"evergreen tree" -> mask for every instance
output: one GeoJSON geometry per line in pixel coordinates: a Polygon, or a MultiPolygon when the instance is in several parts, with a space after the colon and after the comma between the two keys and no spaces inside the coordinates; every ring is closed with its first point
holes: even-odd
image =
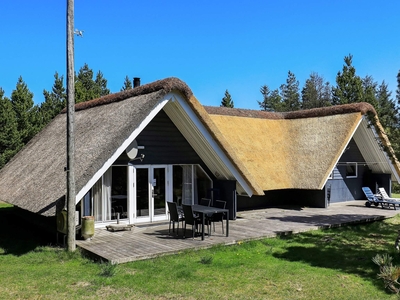
{"type": "Polygon", "coordinates": [[[77,76],[75,76],[75,102],[78,103],[83,102],[101,97],[110,93],[109,89],[107,87],[107,80],[103,76],[100,70],[96,75],[96,79],[94,81],[93,76],[94,74],[92,69],[85,63],[83,67],[79,71],[77,76]]]}
{"type": "Polygon", "coordinates": [[[101,97],[110,94],[110,90],[107,87],[107,81],[104,77],[102,72],[100,71],[99,70],[96,76],[95,82],[99,92],[99,97],[101,97]]]}
{"type": "Polygon", "coordinates": [[[45,100],[40,107],[41,116],[43,120],[43,125],[48,124],[66,105],[66,90],[63,84],[63,76],[59,77],[57,71],[54,76],[55,80],[51,92],[44,90],[43,92],[45,100]]]}
{"type": "Polygon", "coordinates": [[[128,90],[133,88],[133,86],[131,81],[127,75],[125,78],[124,85],[121,89],[121,91],[123,91],[128,90]]]}
{"type": "Polygon", "coordinates": [[[320,107],[330,106],[332,101],[331,96],[331,90],[329,82],[324,83],[324,79],[316,73],[312,73],[309,79],[307,79],[304,87],[303,88],[301,93],[302,97],[302,109],[308,109],[320,107]]]}
{"type": "Polygon", "coordinates": [[[38,110],[38,106],[34,106],[33,97],[33,93],[30,92],[26,84],[20,75],[16,87],[16,89],[12,92],[11,99],[12,106],[16,116],[18,132],[19,132],[22,143],[25,144],[39,131],[42,125],[41,120],[37,114],[38,110]]]}
{"type": "Polygon", "coordinates": [[[286,84],[282,84],[280,87],[280,92],[282,100],[282,106],[283,111],[292,111],[299,110],[300,108],[300,104],[299,83],[294,74],[289,71],[288,74],[287,81],[286,79],[286,84]]]}
{"type": "MultiPolygon", "coordinates": [[[[400,158],[400,120],[398,107],[400,106],[400,70],[397,75],[397,80],[396,99],[396,103],[393,101],[393,103],[389,105],[396,108],[395,114],[394,112],[396,119],[397,120],[392,122],[394,123],[389,127],[393,129],[391,129],[388,134],[390,141],[395,152],[397,158],[400,158]]],[[[384,113],[383,111],[382,114],[384,113]]]]}
{"type": "Polygon", "coordinates": [[[396,129],[399,121],[398,114],[398,110],[395,103],[391,98],[391,93],[388,89],[387,83],[386,85],[384,81],[377,89],[376,95],[377,105],[375,106],[380,122],[384,128],[386,133],[389,135],[396,129]]]}
{"type": "Polygon", "coordinates": [[[233,108],[234,106],[234,104],[230,94],[229,94],[228,90],[225,91],[225,95],[222,99],[221,104],[220,106],[222,107],[226,107],[233,108]]]}
{"type": "Polygon", "coordinates": [[[265,85],[260,88],[260,91],[263,96],[263,101],[257,101],[262,111],[268,111],[272,112],[277,111],[282,111],[282,100],[278,90],[276,89],[272,91],[271,91],[267,85],[265,85]]]}
{"type": "Polygon", "coordinates": [[[378,108],[377,91],[377,87],[378,85],[371,76],[366,76],[366,77],[362,79],[363,94],[362,101],[365,102],[370,103],[373,107],[377,109],[378,108]]]}
{"type": "Polygon", "coordinates": [[[400,71],[399,69],[397,76],[397,82],[396,97],[397,106],[400,106],[400,71]]]}
{"type": "Polygon", "coordinates": [[[350,54],[344,58],[345,64],[343,68],[342,72],[339,71],[336,77],[336,82],[337,86],[332,89],[333,99],[333,105],[342,104],[362,102],[363,100],[363,92],[362,79],[356,75],[356,71],[352,64],[352,57],[354,57],[350,54]]]}
{"type": "Polygon", "coordinates": [[[17,153],[22,146],[22,144],[18,130],[18,126],[15,113],[11,102],[9,98],[4,97],[4,91],[0,88],[0,146],[0,169],[17,153]]]}

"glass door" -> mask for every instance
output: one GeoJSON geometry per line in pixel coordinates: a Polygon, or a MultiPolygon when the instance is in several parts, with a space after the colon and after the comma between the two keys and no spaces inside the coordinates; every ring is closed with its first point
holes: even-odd
{"type": "Polygon", "coordinates": [[[139,222],[149,222],[159,220],[163,220],[167,218],[166,204],[168,189],[167,170],[167,166],[136,166],[136,197],[135,201],[136,213],[134,218],[139,222]]]}
{"type": "Polygon", "coordinates": [[[167,184],[166,175],[166,167],[152,167],[153,179],[152,185],[153,187],[153,214],[154,220],[161,216],[163,218],[166,214],[166,195],[167,187],[166,182],[167,184]]]}
{"type": "Polygon", "coordinates": [[[150,195],[149,172],[149,168],[137,168],[136,175],[136,218],[149,219],[149,200],[150,195]]]}

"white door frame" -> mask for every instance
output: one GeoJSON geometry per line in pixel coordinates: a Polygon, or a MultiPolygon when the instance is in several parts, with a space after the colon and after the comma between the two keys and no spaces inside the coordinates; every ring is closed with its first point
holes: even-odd
{"type": "Polygon", "coordinates": [[[171,187],[172,179],[172,165],[130,165],[129,168],[128,182],[129,204],[130,210],[129,217],[129,221],[131,224],[135,223],[152,222],[156,221],[167,220],[167,201],[172,201],[172,185],[171,187]],[[149,216],[136,216],[137,206],[137,201],[136,203],[137,195],[137,174],[136,169],[148,169],[148,182],[149,216]],[[165,168],[165,214],[161,214],[157,215],[154,214],[154,168],[165,168]]]}

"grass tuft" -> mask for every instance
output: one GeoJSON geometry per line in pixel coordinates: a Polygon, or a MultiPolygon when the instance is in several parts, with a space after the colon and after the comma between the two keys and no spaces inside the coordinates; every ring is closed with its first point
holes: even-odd
{"type": "Polygon", "coordinates": [[[213,257],[211,256],[202,256],[200,259],[200,263],[203,264],[211,264],[213,260],[213,257]]]}
{"type": "Polygon", "coordinates": [[[116,275],[117,273],[118,264],[114,264],[110,262],[104,262],[100,263],[100,276],[107,277],[112,277],[116,275]]]}

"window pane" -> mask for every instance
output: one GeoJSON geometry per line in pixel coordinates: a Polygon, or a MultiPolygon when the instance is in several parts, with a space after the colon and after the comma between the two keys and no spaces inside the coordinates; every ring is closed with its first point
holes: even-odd
{"type": "Polygon", "coordinates": [[[357,163],[347,163],[346,168],[346,177],[357,177],[357,163]]]}
{"type": "Polygon", "coordinates": [[[112,181],[111,192],[112,204],[111,202],[112,212],[111,219],[116,219],[119,212],[121,218],[127,218],[127,166],[112,166],[112,181]]]}

